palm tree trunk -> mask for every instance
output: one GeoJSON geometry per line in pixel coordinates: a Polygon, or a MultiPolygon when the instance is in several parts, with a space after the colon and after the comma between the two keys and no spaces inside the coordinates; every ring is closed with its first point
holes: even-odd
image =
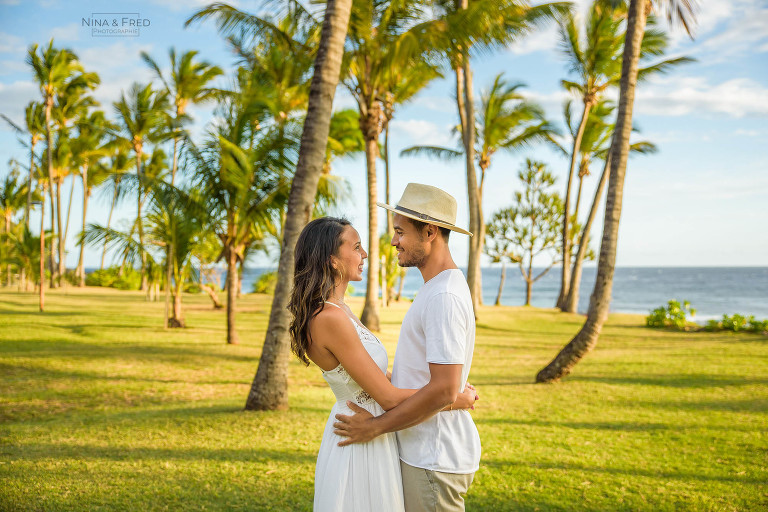
{"type": "Polygon", "coordinates": [[[405,276],[407,272],[407,268],[405,269],[401,269],[400,276],[399,285],[397,294],[395,298],[395,301],[399,301],[401,299],[404,283],[405,276]]]}
{"type": "MultiPolygon", "coordinates": [[[[184,280],[182,276],[182,269],[178,268],[175,273],[175,285],[173,301],[173,316],[171,322],[171,327],[177,328],[181,328],[185,327],[185,323],[183,317],[182,303],[184,280]]],[[[174,269],[176,266],[174,263],[174,269]]]]}
{"type": "Polygon", "coordinates": [[[380,263],[379,256],[378,213],[376,204],[377,196],[376,158],[378,157],[378,136],[372,137],[372,133],[378,131],[369,124],[378,124],[378,109],[373,108],[374,113],[369,113],[369,118],[375,114],[376,119],[368,122],[368,126],[365,135],[365,142],[367,177],[368,199],[368,233],[369,241],[367,283],[364,308],[360,318],[361,322],[371,331],[379,331],[378,295],[379,267],[380,263]]]}
{"type": "Polygon", "coordinates": [[[495,302],[495,306],[501,305],[501,298],[506,276],[506,262],[502,258],[502,266],[500,282],[497,295],[495,302]]]}
{"type": "Polygon", "coordinates": [[[143,180],[141,164],[142,151],[139,149],[136,150],[137,170],[137,175],[139,179],[137,198],[137,224],[141,257],[141,267],[140,271],[141,277],[141,282],[140,291],[146,291],[148,282],[147,281],[146,269],[147,257],[145,252],[143,249],[143,225],[141,213],[142,207],[142,196],[143,180]]]}
{"type": "Polygon", "coordinates": [[[237,256],[234,247],[227,247],[227,327],[227,344],[238,344],[239,340],[237,335],[235,323],[235,308],[237,293],[237,256]]]}
{"type": "MultiPolygon", "coordinates": [[[[385,175],[385,204],[390,204],[390,170],[389,166],[390,162],[389,155],[389,123],[391,119],[387,118],[384,128],[384,153],[385,175]]],[[[387,236],[391,238],[393,235],[393,212],[386,209],[386,230],[387,236]]],[[[382,291],[383,300],[387,304],[391,301],[394,295],[394,289],[384,284],[382,291]]],[[[390,276],[388,274],[385,283],[387,283],[390,276]]],[[[387,267],[387,274],[391,271],[387,267]]]]}
{"type": "Polygon", "coordinates": [[[632,121],[632,117],[641,41],[644,33],[646,22],[645,0],[630,0],[627,17],[626,39],[623,55],[618,112],[616,125],[610,152],[611,156],[610,175],[606,200],[603,235],[595,285],[591,298],[586,322],[580,331],[536,377],[536,382],[552,382],[569,374],[575,364],[595,346],[604,323],[608,316],[612,289],[620,219],[632,121]]]}
{"type": "MultiPolygon", "coordinates": [[[[6,266],[6,284],[9,289],[12,285],[11,272],[11,266],[9,262],[6,266]]],[[[5,218],[5,233],[8,234],[10,233],[10,224],[11,220],[9,211],[5,218]]],[[[10,238],[6,243],[6,245],[10,245],[10,238]]]]}
{"type": "Polygon", "coordinates": [[[58,267],[55,260],[56,244],[57,240],[56,236],[55,221],[55,198],[53,181],[49,188],[49,193],[51,204],[50,212],[51,240],[50,255],[49,266],[51,275],[50,278],[50,288],[54,288],[56,286],[58,267]]]}
{"type": "Polygon", "coordinates": [[[28,230],[29,226],[29,221],[32,198],[32,187],[33,183],[34,171],[34,154],[35,138],[33,137],[30,142],[30,160],[28,178],[28,185],[27,198],[25,208],[25,216],[24,214],[25,225],[28,230]]]}
{"type": "MultiPolygon", "coordinates": [[[[479,217],[480,213],[478,201],[479,196],[477,176],[474,164],[475,156],[474,102],[473,95],[472,74],[469,61],[469,55],[466,51],[462,57],[463,86],[465,114],[465,128],[463,136],[467,178],[467,188],[469,204],[469,218],[470,230],[475,236],[469,238],[469,249],[467,275],[467,280],[471,295],[474,313],[476,318],[479,305],[478,288],[480,281],[480,253],[482,246],[479,235],[481,219],[479,217]]],[[[467,0],[462,0],[462,8],[466,9],[467,0]]]]}
{"type": "Polygon", "coordinates": [[[564,309],[564,304],[568,293],[568,289],[570,282],[570,255],[571,251],[570,242],[570,195],[576,161],[581,143],[588,119],[589,111],[591,106],[589,102],[585,101],[583,107],[583,113],[577,133],[574,138],[567,181],[564,205],[564,216],[562,233],[561,276],[561,286],[556,305],[557,308],[564,309]]]}
{"type": "Polygon", "coordinates": [[[172,244],[169,244],[166,248],[166,268],[164,298],[164,328],[169,328],[170,308],[170,294],[172,275],[171,258],[172,252],[172,244]]]}
{"type": "Polygon", "coordinates": [[[62,225],[61,200],[61,187],[62,183],[57,179],[56,188],[56,209],[58,248],[58,269],[57,282],[60,287],[62,284],[62,280],[66,271],[65,250],[62,225]]]}
{"type": "MultiPolygon", "coordinates": [[[[82,228],[85,232],[87,210],[90,191],[87,187],[87,166],[85,166],[83,172],[83,215],[82,228]]],[[[77,270],[77,274],[79,277],[79,287],[85,287],[84,257],[84,243],[80,243],[80,249],[77,270]]]]}
{"type": "MultiPolygon", "coordinates": [[[[45,109],[45,120],[46,138],[47,146],[46,151],[47,155],[48,179],[50,183],[49,192],[51,200],[51,227],[52,235],[54,231],[53,212],[54,208],[53,189],[54,176],[53,172],[52,153],[52,132],[50,124],[53,104],[53,96],[50,94],[45,97],[46,106],[45,109]]],[[[55,280],[55,274],[53,260],[53,249],[52,247],[50,268],[51,270],[51,287],[53,288],[55,280]]],[[[41,274],[41,282],[42,282],[44,274],[41,274]]],[[[41,259],[43,259],[43,254],[41,251],[41,259]]],[[[52,244],[55,237],[52,236],[52,244]]],[[[41,312],[42,310],[42,301],[41,303],[41,312]]]]}
{"type": "MultiPolygon", "coordinates": [[[[385,175],[385,203],[390,205],[390,175],[389,142],[389,118],[384,126],[384,153],[385,175]]],[[[386,212],[386,227],[388,236],[392,236],[393,232],[393,212],[387,209],[386,212]]]]}
{"type": "Polygon", "coordinates": [[[249,410],[287,409],[287,370],[289,350],[288,328],[290,317],[287,306],[293,282],[294,248],[299,234],[310,218],[320,176],[322,172],[335,92],[338,82],[351,7],[351,0],[328,0],[309,93],[308,108],[303,130],[298,161],[289,196],[278,270],[279,277],[275,288],[268,327],[257,372],[254,378],[245,407],[249,410]]]}
{"type": "Polygon", "coordinates": [[[39,270],[40,274],[39,279],[39,311],[44,312],[45,295],[44,291],[45,279],[44,272],[45,250],[45,238],[44,227],[45,209],[44,204],[45,202],[44,189],[41,204],[40,237],[40,255],[39,270]]]}
{"type": "MultiPolygon", "coordinates": [[[[118,194],[117,183],[115,185],[115,189],[109,212],[107,221],[106,228],[109,229],[113,212],[118,194]]],[[[107,243],[105,239],[105,241],[101,258],[100,267],[103,271],[106,251],[107,249],[107,243]]]]}
{"type": "Polygon", "coordinates": [[[68,203],[67,210],[66,220],[63,231],[62,236],[62,243],[65,248],[67,243],[68,234],[68,230],[70,222],[71,214],[71,210],[73,197],[75,185],[75,179],[72,175],[71,185],[68,203]]]}
{"type": "Polygon", "coordinates": [[[579,247],[576,255],[574,261],[568,295],[565,304],[564,311],[571,313],[576,313],[578,308],[580,283],[581,279],[583,263],[588,247],[589,236],[604,189],[608,179],[610,164],[610,154],[606,160],[602,175],[593,200],[587,220],[581,234],[579,242],[579,247]]]}
{"type": "MultiPolygon", "coordinates": [[[[178,161],[178,154],[177,150],[178,146],[178,137],[174,137],[173,154],[172,168],[172,172],[171,185],[174,185],[175,181],[175,176],[177,171],[178,161]]],[[[178,111],[177,114],[178,117],[178,111]]]]}

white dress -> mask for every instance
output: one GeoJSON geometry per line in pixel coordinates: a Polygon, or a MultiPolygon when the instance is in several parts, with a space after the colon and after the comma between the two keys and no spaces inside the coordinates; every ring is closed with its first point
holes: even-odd
{"type": "MultiPolygon", "coordinates": [[[[350,415],[354,414],[346,404],[348,399],[376,416],[383,414],[383,409],[350,376],[340,364],[335,369],[323,372],[323,377],[327,381],[337,400],[333,407],[325,427],[316,465],[315,478],[314,511],[319,512],[391,512],[404,511],[402,484],[396,436],[392,433],[382,435],[369,442],[339,447],[338,443],[346,438],[334,434],[335,415],[339,413],[350,415]]],[[[382,371],[387,373],[388,357],[385,348],[373,334],[350,317],[363,346],[382,371]]]]}

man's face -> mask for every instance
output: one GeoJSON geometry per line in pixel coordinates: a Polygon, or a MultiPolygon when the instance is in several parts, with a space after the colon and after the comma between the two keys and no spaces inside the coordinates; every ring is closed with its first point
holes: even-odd
{"type": "Polygon", "coordinates": [[[408,218],[396,213],[393,218],[394,224],[394,235],[390,244],[398,250],[398,264],[402,267],[420,267],[425,263],[427,256],[427,243],[422,234],[408,218]]]}

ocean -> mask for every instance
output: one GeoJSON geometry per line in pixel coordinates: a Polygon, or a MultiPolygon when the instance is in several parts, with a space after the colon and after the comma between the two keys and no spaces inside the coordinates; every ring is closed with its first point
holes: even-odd
{"type": "MultiPolygon", "coordinates": [[[[688,300],[697,311],[694,321],[701,322],[736,313],[755,316],[760,319],[768,319],[768,267],[618,267],[615,272],[611,306],[611,312],[645,314],[672,299],[681,301],[688,300]]],[[[554,268],[533,285],[531,304],[537,307],[554,307],[559,289],[560,271],[554,268]]],[[[506,279],[501,301],[502,305],[519,306],[525,303],[525,283],[517,266],[508,266],[506,279]]],[[[482,269],[483,302],[490,305],[494,303],[498,289],[501,272],[501,266],[482,269]]],[[[596,268],[584,268],[580,291],[579,312],[586,313],[596,274],[596,268]]],[[[423,283],[419,269],[409,268],[403,286],[403,297],[413,298],[423,283]]],[[[242,290],[247,293],[251,291],[253,282],[263,273],[272,270],[267,268],[249,268],[244,271],[242,290]]],[[[351,283],[354,288],[354,295],[361,296],[365,293],[365,281],[351,283]]],[[[534,269],[535,276],[543,269],[534,269]]]]}

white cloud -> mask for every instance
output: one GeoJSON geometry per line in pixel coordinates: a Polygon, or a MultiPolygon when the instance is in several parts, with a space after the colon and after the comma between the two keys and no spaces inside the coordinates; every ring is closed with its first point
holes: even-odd
{"type": "Polygon", "coordinates": [[[98,73],[101,79],[101,83],[94,93],[94,97],[102,104],[102,108],[111,116],[111,103],[118,100],[122,90],[128,89],[133,82],[147,83],[152,80],[153,74],[140,58],[140,51],[146,51],[151,54],[152,45],[120,41],[107,46],[88,48],[78,52],[80,60],[85,70],[98,73]]]}
{"type": "Polygon", "coordinates": [[[0,32],[0,53],[22,54],[26,51],[26,47],[22,38],[19,37],[6,32],[0,32]]]}
{"type": "MultiPolygon", "coordinates": [[[[19,126],[23,126],[24,109],[31,100],[38,100],[40,93],[36,84],[32,81],[16,81],[9,84],[0,83],[0,111],[14,121],[19,126]]],[[[0,130],[11,130],[7,123],[3,122],[0,125],[0,130]]]]}
{"type": "Polygon", "coordinates": [[[8,75],[18,73],[26,73],[30,72],[30,68],[27,65],[24,60],[12,59],[14,60],[4,60],[0,61],[0,75],[8,75]]]}
{"type": "Polygon", "coordinates": [[[639,115],[644,114],[675,116],[706,113],[723,114],[733,117],[755,116],[760,117],[768,116],[768,88],[750,79],[744,78],[734,78],[718,84],[712,84],[704,77],[660,77],[637,89],[635,113],[639,115]]]}
{"type": "Polygon", "coordinates": [[[397,137],[406,138],[409,145],[436,145],[449,147],[453,147],[455,143],[451,133],[452,127],[451,125],[440,126],[430,121],[413,119],[409,120],[402,120],[394,119],[390,125],[390,137],[397,137]]]}
{"type": "Polygon", "coordinates": [[[77,23],[72,23],[64,26],[52,28],[47,37],[48,39],[53,38],[58,43],[65,41],[78,41],[80,38],[81,25],[77,23]]]}

